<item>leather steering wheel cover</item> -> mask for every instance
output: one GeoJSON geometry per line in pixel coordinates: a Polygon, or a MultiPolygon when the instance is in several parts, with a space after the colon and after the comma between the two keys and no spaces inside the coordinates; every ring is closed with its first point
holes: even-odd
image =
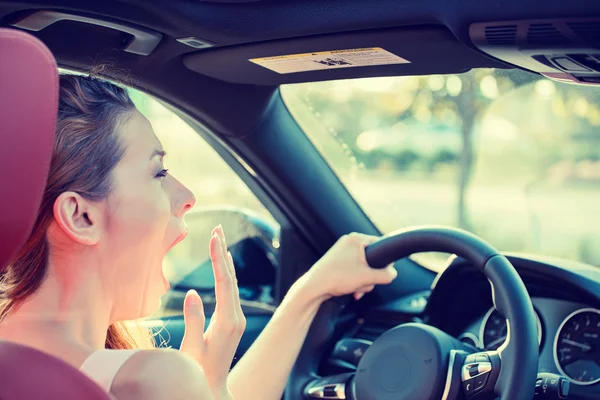
{"type": "Polygon", "coordinates": [[[510,325],[508,345],[499,352],[502,360],[500,375],[496,385],[496,391],[502,399],[533,398],[539,359],[539,347],[537,341],[537,331],[536,320],[532,304],[524,283],[510,262],[489,244],[475,235],[462,230],[444,227],[421,227],[391,233],[366,248],[366,260],[372,268],[382,268],[394,261],[421,252],[435,251],[455,254],[467,260],[480,269],[490,281],[493,300],[497,310],[508,319],[510,325]]]}
{"type": "MultiPolygon", "coordinates": [[[[492,295],[497,308],[510,322],[511,335],[506,346],[500,353],[502,361],[500,375],[495,388],[502,400],[509,400],[519,398],[533,398],[538,365],[537,327],[532,304],[524,284],[519,275],[509,261],[490,245],[473,234],[457,229],[442,227],[422,227],[395,232],[382,238],[366,248],[366,260],[372,268],[382,268],[397,260],[419,252],[435,251],[455,254],[474,264],[486,275],[492,286],[492,295]]],[[[322,305],[304,343],[297,362],[292,371],[285,393],[285,399],[295,399],[301,393],[302,389],[315,374],[318,363],[315,357],[326,349],[335,329],[333,322],[341,311],[341,307],[335,307],[335,301],[329,301],[322,305]]]]}
{"type": "Polygon", "coordinates": [[[434,251],[455,254],[467,260],[483,269],[489,259],[499,253],[493,247],[471,233],[462,230],[444,227],[430,227],[426,226],[397,231],[385,236],[366,248],[366,258],[369,265],[373,268],[384,268],[392,262],[409,256],[416,253],[434,251]]]}
{"type": "Polygon", "coordinates": [[[500,375],[496,384],[496,392],[501,394],[503,399],[533,398],[539,362],[539,351],[538,334],[535,314],[529,295],[523,282],[511,263],[503,255],[496,255],[488,260],[484,267],[484,272],[492,284],[492,295],[495,307],[500,313],[506,317],[510,324],[508,344],[499,349],[501,360],[500,375]],[[528,397],[523,396],[530,393],[528,397]],[[518,303],[518,307],[513,306],[518,303]]]}

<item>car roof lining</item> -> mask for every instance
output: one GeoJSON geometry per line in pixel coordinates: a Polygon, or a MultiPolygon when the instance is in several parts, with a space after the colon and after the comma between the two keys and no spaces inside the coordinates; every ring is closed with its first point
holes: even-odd
{"type": "Polygon", "coordinates": [[[469,25],[475,22],[536,18],[579,17],[600,14],[600,2],[573,0],[568,3],[554,0],[545,2],[542,8],[537,1],[507,0],[493,3],[477,0],[382,0],[375,2],[360,0],[282,0],[235,3],[172,0],[168,2],[151,2],[144,0],[105,0],[101,2],[83,2],[76,0],[55,0],[42,6],[36,0],[15,0],[0,3],[0,26],[8,26],[17,18],[41,9],[68,12],[135,25],[162,33],[164,38],[150,55],[142,56],[122,51],[127,35],[111,29],[69,21],[60,22],[34,34],[46,43],[62,67],[88,70],[94,65],[108,62],[119,67],[104,72],[107,76],[119,79],[125,77],[125,81],[170,103],[202,122],[217,134],[243,136],[253,132],[269,109],[278,84],[295,81],[339,79],[367,76],[425,74],[458,72],[481,66],[500,67],[504,65],[476,49],[469,41],[469,25]],[[305,73],[275,76],[248,62],[246,58],[284,52],[288,54],[305,49],[335,47],[354,48],[378,42],[406,57],[412,64],[396,66],[336,69],[320,75],[305,73]],[[214,43],[214,48],[198,50],[177,41],[181,37],[194,37],[214,43]],[[431,43],[426,43],[427,51],[419,54],[420,41],[430,37],[431,43]]]}
{"type": "Polygon", "coordinates": [[[14,0],[0,5],[3,14],[19,11],[26,13],[36,9],[53,9],[130,22],[175,38],[194,36],[222,46],[296,37],[384,28],[433,24],[445,25],[460,39],[468,39],[468,26],[474,22],[538,18],[581,17],[581,10],[600,10],[600,6],[588,0],[574,0],[568,3],[555,0],[545,1],[543,8],[535,0],[505,0],[493,3],[477,0],[380,0],[376,1],[354,0],[273,0],[253,2],[231,3],[179,0],[164,2],[141,0],[105,0],[101,2],[82,2],[78,0],[55,0],[41,8],[39,0],[14,0]]]}

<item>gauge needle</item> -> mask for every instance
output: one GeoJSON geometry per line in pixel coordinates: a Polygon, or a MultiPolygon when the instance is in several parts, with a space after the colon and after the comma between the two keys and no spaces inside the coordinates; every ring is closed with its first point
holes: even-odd
{"type": "Polygon", "coordinates": [[[489,349],[493,348],[497,345],[501,344],[506,340],[506,336],[499,338],[490,343],[486,346],[489,349]]]}
{"type": "Polygon", "coordinates": [[[578,347],[585,351],[587,351],[591,350],[591,346],[586,344],[584,344],[570,340],[571,339],[562,339],[562,341],[563,343],[578,347]]]}

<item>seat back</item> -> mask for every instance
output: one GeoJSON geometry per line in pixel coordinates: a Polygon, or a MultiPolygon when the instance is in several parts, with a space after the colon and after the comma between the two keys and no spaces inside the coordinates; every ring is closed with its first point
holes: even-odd
{"type": "MultiPolygon", "coordinates": [[[[11,261],[30,235],[40,204],[47,179],[54,142],[58,104],[58,71],[53,56],[43,43],[31,35],[19,31],[0,28],[0,170],[3,178],[0,184],[0,273],[11,261]]],[[[14,343],[0,341],[0,400],[40,399],[76,399],[109,400],[110,396],[91,380],[66,362],[40,351],[14,343]]]]}
{"type": "Polygon", "coordinates": [[[16,30],[0,29],[0,170],[3,176],[0,188],[0,270],[14,257],[30,235],[40,204],[47,179],[54,139],[58,105],[58,72],[54,58],[44,44],[31,35],[16,30]]]}
{"type": "Polygon", "coordinates": [[[59,359],[40,351],[14,343],[0,341],[0,394],[0,399],[7,400],[40,399],[51,400],[110,400],[111,398],[102,388],[84,375],[77,369],[59,359]]]}

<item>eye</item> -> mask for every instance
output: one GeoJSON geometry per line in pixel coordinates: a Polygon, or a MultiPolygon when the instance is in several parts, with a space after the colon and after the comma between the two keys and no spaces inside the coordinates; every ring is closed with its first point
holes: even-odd
{"type": "Polygon", "coordinates": [[[168,173],[168,169],[163,169],[157,173],[155,177],[158,178],[162,178],[166,177],[168,173]]]}

